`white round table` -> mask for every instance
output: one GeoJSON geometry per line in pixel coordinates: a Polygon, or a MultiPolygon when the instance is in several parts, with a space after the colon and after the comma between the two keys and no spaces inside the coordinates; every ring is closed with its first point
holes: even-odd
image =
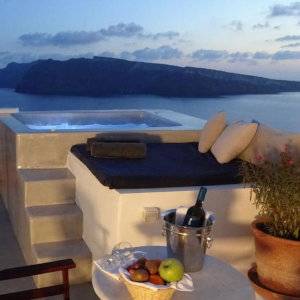
{"type": "MultiPolygon", "coordinates": [[[[201,271],[189,274],[192,276],[195,290],[192,292],[182,292],[176,291],[173,296],[172,300],[194,300],[251,300],[255,299],[255,294],[248,279],[244,275],[233,268],[229,265],[214,257],[210,256],[206,256],[203,268],[201,271]]],[[[124,284],[116,280],[93,266],[92,282],[96,295],[102,300],[130,300],[131,298],[124,284]]],[[[139,250],[147,253],[146,257],[150,259],[153,258],[166,258],[166,248],[161,246],[147,246],[134,248],[134,250],[139,250]]]]}

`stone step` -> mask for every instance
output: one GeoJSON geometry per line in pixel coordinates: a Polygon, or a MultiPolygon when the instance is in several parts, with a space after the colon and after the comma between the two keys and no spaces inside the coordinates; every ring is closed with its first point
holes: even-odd
{"type": "Polygon", "coordinates": [[[27,207],[27,213],[29,221],[29,229],[31,241],[32,244],[38,243],[49,242],[78,239],[82,237],[82,213],[76,204],[57,204],[55,205],[45,205],[39,206],[27,207]]]}
{"type": "MultiPolygon", "coordinates": [[[[71,284],[76,284],[85,282],[89,282],[91,279],[91,269],[92,257],[90,251],[85,243],[82,239],[73,240],[58,242],[33,244],[33,254],[37,263],[41,263],[51,261],[53,261],[70,258],[73,259],[76,264],[76,268],[69,271],[69,278],[71,284]]],[[[54,272],[56,273],[42,274],[44,275],[35,276],[35,282],[38,287],[40,287],[58,284],[62,282],[62,277],[61,272],[54,272]]]]}
{"type": "Polygon", "coordinates": [[[75,179],[72,173],[66,168],[58,168],[56,169],[20,169],[19,171],[20,177],[23,182],[24,194],[25,205],[28,206],[44,205],[55,204],[74,203],[75,195],[75,179]]]}

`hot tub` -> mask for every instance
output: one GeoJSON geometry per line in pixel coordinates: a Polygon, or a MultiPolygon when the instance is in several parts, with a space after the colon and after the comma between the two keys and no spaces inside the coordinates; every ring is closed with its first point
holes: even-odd
{"type": "Polygon", "coordinates": [[[6,142],[13,147],[12,154],[16,151],[16,164],[18,168],[60,168],[65,166],[67,154],[72,145],[86,142],[87,138],[102,135],[119,134],[129,139],[137,135],[139,138],[148,142],[190,142],[198,140],[205,122],[205,120],[169,110],[145,110],[98,110],[64,111],[21,112],[12,114],[5,116],[0,116],[0,128],[7,132],[3,135],[10,139],[6,142]]]}
{"type": "Polygon", "coordinates": [[[19,125],[25,127],[28,131],[39,132],[48,132],[87,131],[104,131],[108,130],[125,131],[130,129],[139,130],[155,129],[159,130],[164,129],[176,129],[202,127],[205,121],[185,115],[170,111],[164,110],[109,110],[105,111],[95,111],[43,112],[25,112],[14,114],[13,115],[19,125]]]}

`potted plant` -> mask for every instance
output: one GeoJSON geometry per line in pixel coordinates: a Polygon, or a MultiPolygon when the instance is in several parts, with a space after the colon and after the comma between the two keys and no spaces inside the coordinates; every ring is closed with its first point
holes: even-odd
{"type": "Polygon", "coordinates": [[[255,244],[255,252],[258,278],[260,283],[272,291],[282,294],[293,296],[300,296],[300,163],[295,160],[292,156],[289,146],[286,146],[284,150],[277,155],[277,159],[271,161],[260,156],[256,156],[256,164],[243,163],[242,173],[245,183],[250,184],[251,190],[250,198],[258,210],[259,214],[257,218],[252,224],[252,232],[254,236],[255,244]]]}

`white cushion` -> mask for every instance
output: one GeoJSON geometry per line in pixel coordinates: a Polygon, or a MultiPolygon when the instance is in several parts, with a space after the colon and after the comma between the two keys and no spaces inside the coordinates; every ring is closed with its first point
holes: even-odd
{"type": "Polygon", "coordinates": [[[289,135],[262,124],[259,124],[256,135],[251,142],[246,148],[240,155],[239,157],[244,160],[255,164],[259,163],[258,158],[260,157],[265,159],[274,161],[278,159],[278,153],[284,151],[286,145],[292,145],[294,149],[297,144],[296,142],[296,138],[297,137],[293,138],[289,135]]]}
{"type": "Polygon", "coordinates": [[[223,164],[229,162],[238,156],[249,144],[253,138],[257,130],[258,124],[256,123],[251,123],[237,122],[228,126],[218,138],[212,147],[211,150],[213,154],[219,163],[223,164]]]}
{"type": "Polygon", "coordinates": [[[222,133],[226,126],[226,113],[224,112],[219,112],[206,122],[206,123],[201,132],[201,135],[198,147],[199,152],[204,153],[205,153],[210,150],[212,146],[215,142],[221,133],[222,133]]]}

